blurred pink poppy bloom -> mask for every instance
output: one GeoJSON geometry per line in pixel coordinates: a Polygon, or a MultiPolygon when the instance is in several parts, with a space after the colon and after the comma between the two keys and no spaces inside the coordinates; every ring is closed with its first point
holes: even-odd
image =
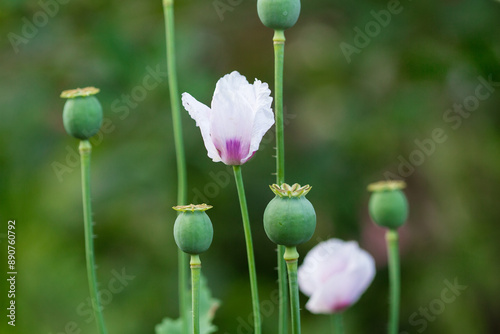
{"type": "Polygon", "coordinates": [[[245,77],[240,75],[236,70],[220,79],[217,83],[210,108],[187,93],[182,93],[182,102],[184,107],[195,121],[201,132],[208,155],[215,163],[221,161],[227,165],[240,165],[248,161],[258,149],[264,135],[274,123],[274,115],[271,107],[272,101],[271,92],[267,84],[256,79],[253,84],[249,84],[245,77]]]}
{"type": "Polygon", "coordinates": [[[360,248],[355,241],[346,242],[339,239],[330,239],[316,245],[306,256],[298,271],[298,281],[300,290],[310,298],[305,307],[312,313],[327,314],[341,312],[356,302],[372,282],[375,274],[375,263],[373,257],[367,252],[360,248]]]}

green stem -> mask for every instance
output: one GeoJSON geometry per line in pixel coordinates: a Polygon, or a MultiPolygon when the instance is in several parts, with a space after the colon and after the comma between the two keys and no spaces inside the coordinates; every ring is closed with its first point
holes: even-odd
{"type": "Polygon", "coordinates": [[[277,184],[280,185],[284,182],[284,167],[285,163],[284,152],[284,128],[283,95],[283,76],[284,54],[284,50],[285,40],[284,31],[280,30],[276,30],[273,39],[275,58],[275,117],[276,139],[276,168],[277,184]]]}
{"type": "Polygon", "coordinates": [[[191,270],[192,288],[192,316],[193,330],[193,334],[200,334],[199,308],[200,290],[201,261],[200,260],[199,255],[191,255],[190,266],[191,270]]]}
{"type": "MultiPolygon", "coordinates": [[[[175,51],[174,9],[174,0],[163,0],[164,19],[166,36],[166,44],[168,81],[172,114],[173,130],[176,155],[178,184],[177,205],[185,205],[187,201],[187,177],[185,157],[183,142],[181,113],[180,102],[180,96],[178,90],[175,51]]],[[[188,275],[188,256],[180,250],[178,250],[178,268],[179,272],[178,276],[179,300],[180,316],[182,320],[182,332],[186,334],[189,333],[189,298],[188,275]]]]}
{"type": "MultiPolygon", "coordinates": [[[[276,30],[273,39],[275,58],[275,117],[276,139],[276,184],[281,185],[285,181],[284,170],[285,161],[284,152],[284,132],[283,93],[283,76],[284,54],[284,48],[285,40],[284,31],[280,30],[276,30]]],[[[285,247],[278,244],[278,252],[277,256],[278,270],[279,294],[280,298],[279,307],[279,334],[284,334],[288,333],[288,301],[287,286],[286,265],[283,258],[285,251],[285,247]]]]}
{"type": "Polygon", "coordinates": [[[261,334],[261,325],[260,310],[258,292],[257,279],[254,255],[251,231],[249,216],[241,170],[241,166],[233,166],[238,195],[241,209],[244,231],[247,253],[252,298],[254,323],[254,334],[261,334]]]}
{"type": "Polygon", "coordinates": [[[400,267],[399,258],[398,235],[397,230],[390,229],[386,233],[386,238],[388,250],[389,271],[390,289],[390,304],[389,327],[389,334],[398,334],[399,314],[400,292],[400,267]]]}
{"type": "Polygon", "coordinates": [[[90,162],[92,147],[88,140],[82,140],[80,143],[79,148],[81,159],[82,192],[85,236],[86,261],[87,267],[87,273],[89,286],[90,296],[92,302],[92,306],[98,329],[100,334],[106,334],[107,330],[105,325],[99,298],[98,297],[96,270],[94,254],[92,213],[90,189],[90,162]]]}
{"type": "Polygon", "coordinates": [[[164,0],[164,11],[166,35],[167,55],[167,60],[168,80],[172,113],[173,129],[175,147],[176,153],[178,180],[178,194],[177,199],[178,205],[185,205],[187,200],[187,183],[185,154],[184,152],[182,126],[180,97],[178,89],[176,65],[175,48],[174,13],[173,0],[164,0]]]}
{"type": "Polygon", "coordinates": [[[188,255],[179,250],[178,249],[178,279],[179,301],[180,317],[182,320],[182,333],[189,334],[189,310],[190,312],[189,303],[189,295],[190,293],[188,284],[188,269],[187,265],[188,261],[188,255]]]}
{"type": "Polygon", "coordinates": [[[297,264],[299,255],[295,247],[286,247],[284,255],[284,259],[286,263],[288,271],[289,284],[290,294],[291,307],[292,329],[293,334],[301,334],[300,316],[299,290],[297,276],[297,264]]]}
{"type": "Polygon", "coordinates": [[[331,317],[333,332],[335,334],[342,334],[344,333],[343,322],[343,318],[342,313],[334,313],[330,315],[332,316],[331,317]]]}
{"type": "Polygon", "coordinates": [[[287,277],[286,273],[287,271],[286,264],[283,258],[285,251],[285,247],[281,245],[278,245],[278,272],[279,306],[279,334],[288,334],[288,300],[287,277]]]}

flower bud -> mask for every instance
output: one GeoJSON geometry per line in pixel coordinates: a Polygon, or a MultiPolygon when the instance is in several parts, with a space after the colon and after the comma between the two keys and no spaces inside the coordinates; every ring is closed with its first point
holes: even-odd
{"type": "Polygon", "coordinates": [[[316,216],[315,211],[312,205],[304,196],[310,191],[311,187],[308,185],[301,187],[297,183],[290,187],[288,184],[284,183],[281,187],[275,184],[271,186],[271,190],[277,195],[267,206],[264,213],[264,225],[265,231],[270,240],[277,244],[290,247],[299,245],[309,240],[314,233],[316,225],[316,216]]]}
{"type": "Polygon", "coordinates": [[[205,211],[213,207],[205,204],[197,205],[192,204],[185,206],[177,206],[173,209],[181,212],[176,219],[174,226],[174,238],[177,245],[183,252],[193,255],[198,255],[209,249],[213,239],[213,227],[210,219],[205,211]]]}
{"type": "Polygon", "coordinates": [[[262,23],[267,27],[277,30],[285,30],[293,26],[297,22],[300,12],[301,5],[300,4],[300,0],[258,0],[257,5],[258,15],[262,23]]]}
{"type": "Polygon", "coordinates": [[[372,192],[369,202],[369,212],[372,219],[377,225],[392,229],[396,229],[404,224],[408,216],[408,203],[405,195],[401,189],[405,188],[405,183],[402,181],[381,181],[369,185],[368,190],[372,192]]]}
{"type": "Polygon", "coordinates": [[[103,117],[103,113],[101,105],[94,95],[98,93],[99,89],[92,87],[88,87],[82,89],[78,88],[73,90],[66,90],[61,93],[61,97],[67,99],[63,112],[63,121],[65,129],[69,135],[82,140],[86,140],[95,135],[99,130],[101,126],[103,117]]]}

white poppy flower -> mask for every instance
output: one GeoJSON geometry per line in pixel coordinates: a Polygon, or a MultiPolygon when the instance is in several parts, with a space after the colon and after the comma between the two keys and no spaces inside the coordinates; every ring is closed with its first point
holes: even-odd
{"type": "Polygon", "coordinates": [[[372,282],[375,274],[375,263],[373,257],[367,252],[359,247],[356,241],[345,242],[339,239],[330,239],[316,245],[305,257],[303,263],[298,270],[298,282],[301,291],[310,298],[306,305],[307,309],[313,313],[328,314],[340,312],[356,302],[372,282]]]}
{"type": "Polygon", "coordinates": [[[248,161],[258,149],[264,135],[274,123],[274,115],[271,108],[272,101],[271,92],[267,84],[256,79],[253,84],[249,84],[245,77],[241,75],[236,71],[222,77],[217,83],[210,108],[199,102],[188,93],[182,93],[182,102],[184,107],[195,121],[201,132],[208,155],[215,163],[221,161],[228,165],[240,165],[248,161]]]}

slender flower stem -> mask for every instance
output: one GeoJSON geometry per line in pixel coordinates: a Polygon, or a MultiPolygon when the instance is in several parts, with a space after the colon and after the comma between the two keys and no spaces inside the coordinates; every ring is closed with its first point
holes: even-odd
{"type": "Polygon", "coordinates": [[[278,184],[281,185],[284,181],[284,167],[285,163],[284,152],[284,124],[283,120],[284,116],[283,107],[283,77],[284,55],[284,50],[285,40],[284,31],[280,30],[276,30],[273,39],[275,58],[275,115],[276,137],[276,155],[277,159],[276,163],[277,179],[278,184]]]}
{"type": "Polygon", "coordinates": [[[288,334],[288,301],[287,276],[287,271],[286,264],[283,258],[285,251],[285,247],[279,244],[277,248],[278,257],[277,261],[278,275],[279,302],[279,323],[278,334],[288,334]]]}
{"type": "Polygon", "coordinates": [[[288,273],[290,293],[291,308],[292,328],[292,334],[301,334],[300,317],[300,313],[299,292],[297,276],[297,264],[299,255],[295,247],[286,247],[284,258],[286,262],[288,273]]]}
{"type": "Polygon", "coordinates": [[[193,334],[200,334],[199,308],[200,290],[201,261],[200,260],[199,255],[191,255],[190,266],[191,270],[192,288],[192,312],[193,334]]]}
{"type": "Polygon", "coordinates": [[[344,333],[343,322],[343,318],[342,313],[334,313],[329,317],[331,317],[333,332],[335,334],[342,334],[344,333]]]}
{"type": "Polygon", "coordinates": [[[386,238],[388,250],[389,271],[390,289],[390,304],[389,327],[389,334],[398,334],[399,314],[400,292],[400,271],[398,239],[398,234],[397,230],[391,229],[386,232],[386,238]]]}
{"type": "Polygon", "coordinates": [[[178,89],[176,65],[175,46],[174,13],[174,0],[164,0],[164,13],[166,34],[167,56],[168,81],[169,87],[173,126],[177,165],[178,181],[178,198],[177,196],[178,205],[185,205],[187,196],[187,183],[185,155],[184,150],[183,141],[180,97],[178,89]]]}
{"type": "MultiPolygon", "coordinates": [[[[285,182],[284,168],[285,164],[284,149],[284,132],[283,93],[283,75],[284,53],[285,36],[283,30],[276,30],[273,39],[275,58],[275,116],[276,138],[276,183],[280,185],[285,182]]],[[[279,295],[280,299],[279,306],[279,334],[284,334],[288,333],[288,301],[287,286],[286,265],[283,258],[285,251],[285,247],[278,244],[278,253],[277,257],[278,269],[279,295]]]]}
{"type": "Polygon", "coordinates": [[[90,162],[92,146],[88,140],[80,140],[79,150],[81,158],[82,193],[83,203],[83,208],[85,235],[85,241],[87,272],[89,286],[90,296],[92,303],[92,307],[96,321],[99,333],[102,334],[106,334],[107,330],[105,325],[99,298],[98,297],[96,269],[94,254],[93,237],[94,239],[93,231],[92,214],[90,188],[90,162]]]}
{"type": "Polygon", "coordinates": [[[247,253],[252,298],[254,323],[254,334],[261,334],[261,323],[257,279],[253,247],[250,223],[248,210],[241,170],[241,166],[233,166],[238,195],[241,209],[244,231],[247,253]]]}
{"type": "Polygon", "coordinates": [[[178,278],[179,302],[180,316],[182,320],[182,333],[189,334],[189,292],[188,279],[188,275],[187,262],[188,256],[182,252],[183,251],[178,250],[178,278]]]}
{"type": "MultiPolygon", "coordinates": [[[[187,177],[185,157],[183,142],[180,100],[180,96],[178,90],[176,66],[175,47],[174,12],[174,0],[163,0],[164,19],[166,36],[166,48],[167,58],[168,80],[172,113],[174,140],[176,153],[177,169],[178,186],[177,205],[185,205],[187,201],[187,177]]],[[[180,250],[178,250],[178,266],[179,274],[178,278],[179,288],[179,300],[180,316],[182,320],[182,332],[186,334],[189,333],[189,298],[188,275],[188,256],[180,250]]]]}

